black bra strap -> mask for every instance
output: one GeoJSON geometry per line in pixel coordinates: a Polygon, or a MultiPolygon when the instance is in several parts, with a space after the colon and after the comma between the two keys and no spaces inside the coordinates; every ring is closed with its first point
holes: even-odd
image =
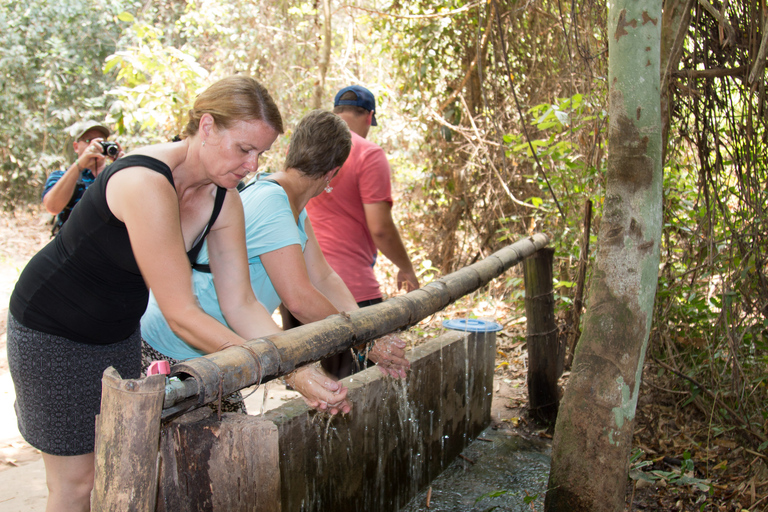
{"type": "MultiPolygon", "coordinates": [[[[192,265],[192,269],[200,272],[207,273],[211,273],[210,264],[200,264],[191,259],[192,265]]],[[[246,189],[258,182],[263,181],[268,181],[282,187],[279,182],[273,179],[269,178],[263,179],[257,179],[253,180],[247,185],[238,191],[241,193],[246,189]]],[[[196,261],[197,254],[195,254],[195,259],[196,261]]],[[[200,248],[196,251],[199,253],[200,248]]],[[[207,230],[206,233],[207,236],[207,230]]]]}
{"type": "Polygon", "coordinates": [[[227,189],[222,187],[217,187],[217,191],[212,214],[203,234],[198,241],[187,254],[191,264],[192,264],[193,268],[196,266],[196,261],[205,240],[217,218],[221,210],[226,197],[227,189]]]}

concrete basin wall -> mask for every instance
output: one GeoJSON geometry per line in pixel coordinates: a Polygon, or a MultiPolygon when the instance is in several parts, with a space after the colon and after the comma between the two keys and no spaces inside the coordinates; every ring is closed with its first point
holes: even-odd
{"type": "Polygon", "coordinates": [[[408,355],[413,368],[405,381],[386,377],[375,367],[345,379],[353,407],[350,416],[333,418],[311,412],[299,399],[264,414],[278,429],[281,508],[283,512],[304,511],[393,511],[404,505],[433,479],[490,423],[495,347],[495,333],[466,333],[452,331],[418,347],[408,355]]]}

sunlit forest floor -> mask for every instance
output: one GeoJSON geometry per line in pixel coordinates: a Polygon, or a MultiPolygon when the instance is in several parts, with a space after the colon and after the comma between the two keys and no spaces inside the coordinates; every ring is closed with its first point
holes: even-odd
{"type": "MultiPolygon", "coordinates": [[[[706,414],[689,402],[690,395],[681,382],[668,374],[660,375],[652,363],[647,363],[636,415],[632,465],[626,498],[627,510],[730,511],[768,511],[768,457],[745,447],[734,431],[723,430],[722,426],[708,423],[706,414]]],[[[497,335],[497,353],[494,390],[493,428],[508,430],[515,435],[551,440],[552,429],[532,421],[527,413],[525,317],[522,302],[502,301],[504,280],[498,279],[489,286],[464,298],[440,312],[426,319],[403,335],[411,345],[416,345],[441,333],[443,320],[449,318],[487,318],[499,322],[504,327],[497,335]]],[[[20,270],[29,258],[49,240],[49,216],[36,206],[27,211],[0,214],[0,362],[0,378],[8,373],[5,355],[5,328],[8,297],[20,270]]],[[[0,446],[0,470],[9,470],[39,457],[35,450],[16,440],[13,446],[0,446]]],[[[385,292],[389,296],[398,294],[394,284],[394,268],[383,256],[376,267],[385,292]]],[[[567,384],[568,372],[562,377],[562,385],[567,384]]],[[[14,422],[16,418],[2,418],[14,422]]]]}

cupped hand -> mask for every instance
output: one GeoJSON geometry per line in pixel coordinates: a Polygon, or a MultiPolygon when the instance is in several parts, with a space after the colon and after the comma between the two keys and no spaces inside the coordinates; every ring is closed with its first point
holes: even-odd
{"type": "Polygon", "coordinates": [[[302,394],[305,402],[309,407],[321,411],[328,411],[332,416],[341,413],[346,414],[350,412],[351,405],[346,398],[348,389],[328,375],[317,365],[307,365],[296,370],[286,377],[286,381],[297,391],[302,394]]]}
{"type": "Polygon", "coordinates": [[[393,334],[388,334],[374,341],[372,346],[368,353],[368,358],[377,364],[378,368],[386,375],[394,377],[406,378],[406,373],[410,368],[410,363],[405,357],[405,352],[406,342],[393,334]]]}

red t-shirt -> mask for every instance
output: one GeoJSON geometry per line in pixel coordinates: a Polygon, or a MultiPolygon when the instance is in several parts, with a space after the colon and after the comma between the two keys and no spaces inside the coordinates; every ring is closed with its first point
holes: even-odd
{"type": "Polygon", "coordinates": [[[367,226],[363,205],[385,201],[392,204],[391,189],[391,170],[383,150],[377,145],[352,133],[352,149],[347,160],[330,184],[333,189],[331,193],[322,193],[310,201],[306,208],[313,228],[325,258],[351,291],[357,302],[378,298],[382,296],[373,271],[377,250],[367,226]]]}

